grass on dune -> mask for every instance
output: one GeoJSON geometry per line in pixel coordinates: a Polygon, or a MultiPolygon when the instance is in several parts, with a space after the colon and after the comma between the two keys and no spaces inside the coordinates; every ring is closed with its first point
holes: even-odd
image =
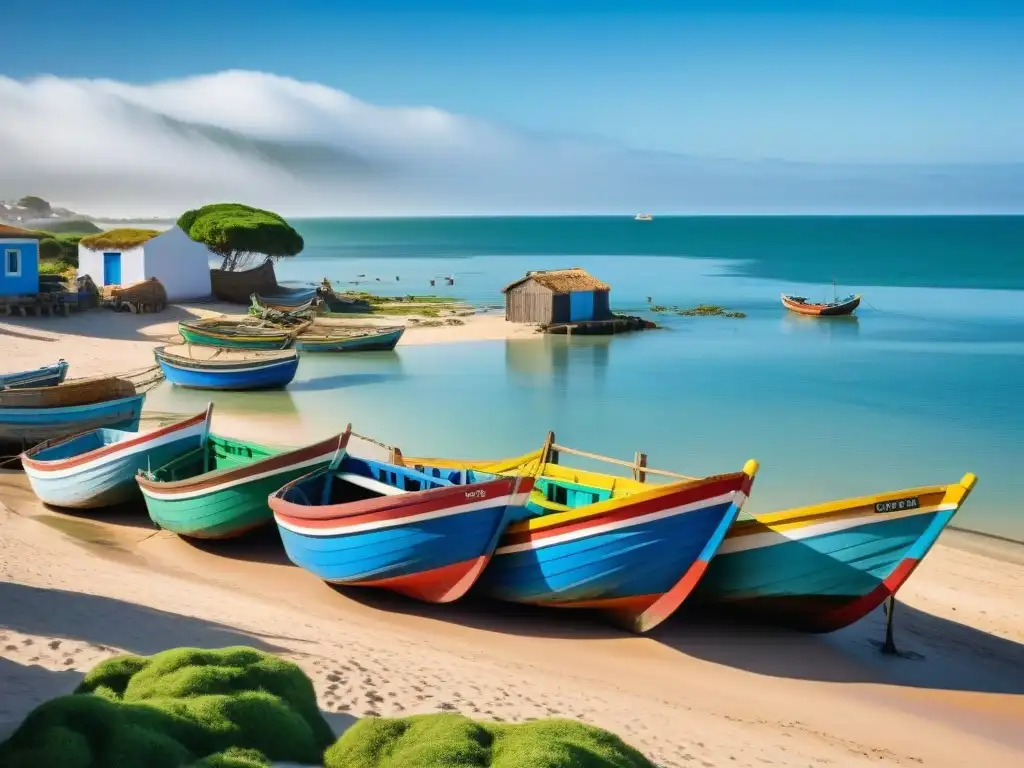
{"type": "Polygon", "coordinates": [[[150,657],[122,656],[103,662],[89,672],[73,694],[56,698],[37,707],[0,749],[0,764],[5,768],[262,768],[283,762],[343,768],[654,768],[651,762],[612,733],[571,720],[546,720],[515,724],[475,721],[461,715],[445,713],[397,718],[367,718],[356,723],[337,741],[318,708],[312,683],[296,665],[250,648],[235,647],[216,650],[185,648],[167,650],[150,657]]]}
{"type": "Polygon", "coordinates": [[[436,714],[396,718],[373,718],[361,720],[349,729],[324,755],[324,768],[508,768],[654,768],[653,764],[637,751],[609,732],[576,721],[556,719],[514,724],[478,722],[457,714],[436,714]]]}
{"type": "Polygon", "coordinates": [[[151,657],[119,656],[100,664],[87,675],[74,693],[39,705],[0,749],[0,764],[8,768],[35,768],[39,766],[82,768],[113,766],[120,768],[180,768],[197,763],[208,768],[239,768],[262,765],[257,759],[315,763],[335,737],[318,709],[312,684],[296,665],[252,648],[209,650],[186,648],[168,650],[151,657]]]}

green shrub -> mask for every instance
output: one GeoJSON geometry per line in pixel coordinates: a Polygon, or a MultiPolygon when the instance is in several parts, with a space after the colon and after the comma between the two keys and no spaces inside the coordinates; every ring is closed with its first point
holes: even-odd
{"type": "Polygon", "coordinates": [[[395,719],[385,718],[364,719],[352,726],[324,755],[325,768],[522,768],[655,768],[649,760],[609,732],[571,720],[546,720],[518,724],[480,723],[457,714],[434,714],[395,719]]]}
{"type": "Polygon", "coordinates": [[[62,259],[57,261],[40,262],[38,269],[39,275],[62,275],[75,269],[74,265],[70,265],[62,259]]]}
{"type": "Polygon", "coordinates": [[[91,670],[73,694],[39,705],[5,744],[0,745],[0,764],[8,768],[24,768],[54,765],[63,768],[179,768],[199,762],[205,768],[238,768],[261,765],[258,759],[315,763],[335,737],[318,709],[312,684],[296,665],[250,648],[237,647],[217,650],[173,649],[148,657],[124,656],[111,659],[91,670]]]}
{"type": "Polygon", "coordinates": [[[63,253],[63,249],[60,243],[55,238],[46,238],[39,241],[39,258],[49,260],[55,260],[61,257],[63,253]]]}

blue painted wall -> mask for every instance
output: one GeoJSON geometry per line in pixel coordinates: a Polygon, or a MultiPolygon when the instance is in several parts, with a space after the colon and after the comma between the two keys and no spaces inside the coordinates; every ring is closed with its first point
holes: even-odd
{"type": "Polygon", "coordinates": [[[594,293],[591,291],[574,291],[569,294],[570,300],[570,321],[588,321],[594,319],[595,310],[594,293]]]}
{"type": "Polygon", "coordinates": [[[39,274],[38,270],[39,254],[38,242],[34,241],[29,242],[0,239],[0,256],[3,260],[0,264],[0,296],[10,296],[22,294],[36,294],[39,290],[39,274]],[[20,254],[20,275],[9,274],[9,250],[17,250],[20,254]]]}

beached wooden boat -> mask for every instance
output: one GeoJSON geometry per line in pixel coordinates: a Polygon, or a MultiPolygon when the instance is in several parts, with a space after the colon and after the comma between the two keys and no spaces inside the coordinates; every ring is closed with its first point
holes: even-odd
{"type": "Polygon", "coordinates": [[[20,460],[33,490],[44,503],[67,508],[84,509],[105,507],[126,501],[138,495],[139,491],[135,476],[140,471],[160,466],[203,445],[209,432],[212,403],[205,412],[153,431],[144,433],[108,428],[103,428],[45,442],[23,453],[20,460]]]}
{"type": "Polygon", "coordinates": [[[203,320],[179,323],[179,333],[186,343],[208,346],[241,349],[279,350],[288,348],[298,334],[307,327],[309,323],[289,328],[262,327],[239,320],[230,320],[222,318],[212,318],[203,320]]]}
{"type": "Polygon", "coordinates": [[[298,477],[329,463],[337,451],[340,435],[298,449],[286,449],[264,446],[209,434],[203,446],[149,472],[141,472],[135,477],[143,495],[150,518],[160,527],[182,536],[204,539],[231,538],[270,522],[273,517],[266,501],[270,494],[298,477]]]}
{"type": "Polygon", "coordinates": [[[51,386],[29,387],[0,390],[0,409],[66,407],[92,404],[136,395],[136,387],[130,380],[114,377],[97,377],[73,380],[51,386]]]}
{"type": "Polygon", "coordinates": [[[815,316],[843,316],[852,314],[857,308],[861,301],[861,295],[852,295],[840,300],[835,291],[835,281],[833,281],[833,289],[834,297],[832,302],[817,303],[809,301],[806,297],[794,296],[781,293],[781,299],[784,307],[791,311],[802,315],[815,316]]]}
{"type": "Polygon", "coordinates": [[[317,290],[315,289],[304,290],[267,296],[256,293],[252,295],[251,299],[254,304],[264,308],[285,312],[294,312],[308,310],[320,302],[317,290]]]}
{"type": "Polygon", "coordinates": [[[330,328],[314,326],[297,336],[293,347],[300,352],[341,352],[393,350],[401,338],[405,330],[405,326],[384,327],[351,327],[339,326],[330,328]]]}
{"type": "Polygon", "coordinates": [[[61,359],[55,364],[28,371],[0,374],[0,389],[12,389],[28,387],[45,387],[54,386],[63,382],[70,366],[65,360],[61,359]]]}
{"type": "Polygon", "coordinates": [[[134,394],[134,390],[132,395],[103,401],[77,405],[45,407],[0,407],[0,451],[18,453],[41,442],[103,427],[131,430],[137,430],[145,394],[134,394]]]}
{"type": "Polygon", "coordinates": [[[647,467],[638,460],[633,464],[559,446],[551,434],[541,451],[498,462],[460,461],[394,456],[396,461],[430,475],[443,476],[452,469],[534,476],[536,481],[528,506],[534,516],[510,526],[501,538],[492,561],[480,579],[480,588],[498,599],[552,607],[597,609],[617,624],[636,632],[646,632],[667,619],[693,591],[749,495],[758,465],[751,459],[740,472],[697,479],[647,467]],[[634,479],[564,467],[557,462],[561,453],[633,467],[634,479]],[[670,478],[668,483],[645,483],[647,474],[670,478]]]}
{"type": "Polygon", "coordinates": [[[904,584],[969,495],[977,478],[968,472],[958,483],[908,489],[789,510],[738,521],[729,532],[693,597],[699,602],[728,606],[809,631],[828,632],[852,624],[878,607],[904,584]]]}
{"type": "Polygon", "coordinates": [[[272,494],[269,500],[285,549],[292,562],[330,583],[388,589],[426,602],[443,603],[459,599],[472,587],[489,562],[500,536],[510,522],[528,515],[525,505],[533,485],[533,478],[468,471],[447,473],[445,477],[429,476],[410,468],[350,456],[344,451],[351,431],[347,429],[337,455],[330,466],[305,475],[272,494]]]}
{"type": "Polygon", "coordinates": [[[284,387],[294,378],[298,365],[298,357],[295,350],[263,351],[259,350],[234,350],[222,348],[186,345],[163,346],[153,350],[156,360],[168,381],[179,386],[198,389],[238,391],[279,388],[284,387]]]}

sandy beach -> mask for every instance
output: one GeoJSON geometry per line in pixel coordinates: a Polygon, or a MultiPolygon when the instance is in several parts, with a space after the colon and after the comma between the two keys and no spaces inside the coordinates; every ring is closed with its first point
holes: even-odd
{"type": "MultiPolygon", "coordinates": [[[[152,350],[159,345],[178,342],[178,321],[219,316],[242,317],[238,305],[212,303],[172,305],[159,314],[138,315],[108,311],[79,313],[68,318],[0,317],[0,371],[24,370],[53,363],[60,356],[72,365],[70,377],[112,374],[154,365],[152,350]]],[[[421,325],[424,319],[396,315],[335,321],[334,324],[377,325],[409,324],[399,345],[411,345],[540,338],[533,326],[505,322],[503,313],[490,312],[459,317],[460,325],[421,325]]]]}
{"type": "MultiPolygon", "coordinates": [[[[248,645],[277,652],[299,664],[313,678],[321,705],[341,727],[355,717],[449,711],[510,721],[557,716],[573,717],[611,729],[664,766],[863,765],[1015,765],[1024,755],[1024,548],[973,535],[949,531],[900,594],[896,638],[904,657],[884,657],[877,648],[885,626],[881,611],[848,629],[826,636],[803,635],[683,612],[651,635],[638,638],[606,627],[589,617],[469,600],[446,606],[429,606],[374,591],[335,590],[288,563],[273,528],[247,540],[195,545],[153,528],[142,505],[79,517],[56,512],[37,502],[19,471],[0,469],[0,736],[41,701],[70,690],[94,663],[119,652],[149,654],[168,647],[248,645]]],[[[179,318],[216,315],[236,308],[197,304],[146,317],[97,311],[67,318],[7,320],[0,324],[4,369],[27,369],[65,357],[75,377],[118,372],[152,365],[152,348],[173,338],[179,318]]],[[[474,315],[464,325],[409,329],[403,345],[537,336],[530,327],[508,325],[500,315],[474,315]]],[[[267,428],[266,421],[215,416],[216,430],[240,436],[267,428]]],[[[282,441],[287,439],[287,423],[272,425],[282,441]]]]}
{"type": "Polygon", "coordinates": [[[983,554],[990,543],[962,534],[948,534],[902,593],[896,634],[903,658],[884,657],[874,648],[884,629],[880,615],[831,636],[810,636],[727,623],[684,613],[647,638],[625,635],[583,616],[560,615],[474,600],[447,606],[427,606],[378,592],[333,589],[287,562],[272,530],[248,540],[196,545],[152,528],[141,506],[84,518],[55,513],[34,500],[21,472],[0,472],[0,644],[0,718],[8,729],[38,702],[70,690],[93,663],[122,651],[146,654],[177,645],[217,647],[241,643],[276,652],[298,663],[313,679],[321,706],[342,725],[351,717],[445,711],[510,721],[556,716],[570,716],[614,730],[664,766],[863,765],[1014,765],[1024,752],[1024,608],[1019,599],[1024,582],[1024,559],[1012,551],[983,554]]]}

